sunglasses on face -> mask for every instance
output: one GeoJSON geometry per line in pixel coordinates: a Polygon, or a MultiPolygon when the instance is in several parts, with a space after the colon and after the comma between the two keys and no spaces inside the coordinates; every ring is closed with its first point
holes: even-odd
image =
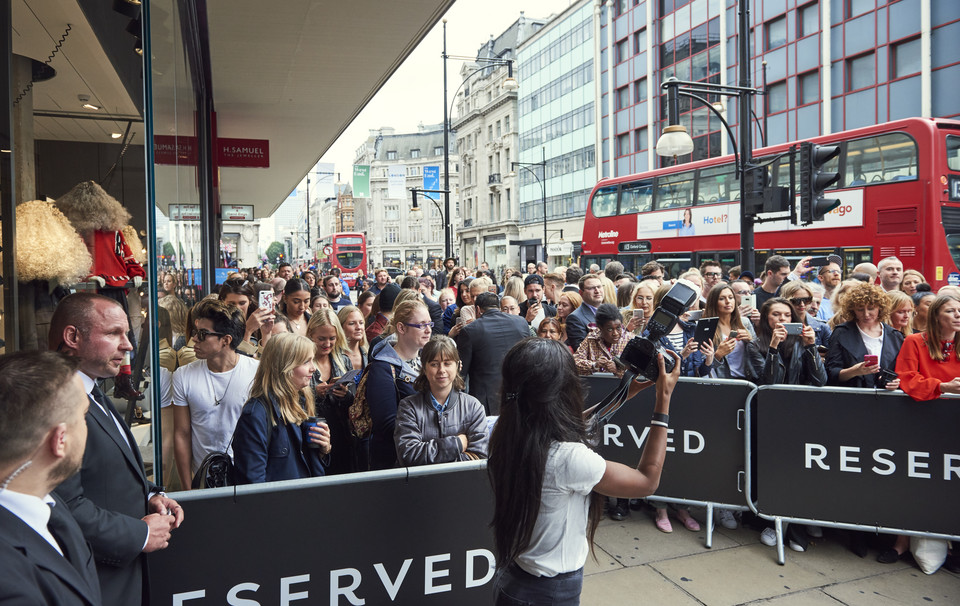
{"type": "Polygon", "coordinates": [[[198,341],[204,341],[208,337],[212,335],[219,338],[225,336],[223,333],[214,332],[206,329],[198,329],[195,334],[198,341]]]}
{"type": "Polygon", "coordinates": [[[812,297],[804,297],[800,298],[791,298],[790,301],[793,305],[797,305],[798,306],[802,305],[806,306],[812,303],[812,297]]]}

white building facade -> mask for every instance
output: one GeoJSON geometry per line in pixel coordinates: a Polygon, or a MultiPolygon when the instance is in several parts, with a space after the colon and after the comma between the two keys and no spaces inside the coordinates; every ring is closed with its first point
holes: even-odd
{"type": "MultiPolygon", "coordinates": [[[[421,125],[415,133],[397,134],[393,128],[372,129],[368,138],[357,150],[354,164],[370,166],[370,198],[353,197],[353,217],[356,231],[367,233],[368,262],[371,270],[380,267],[409,268],[416,264],[427,268],[442,265],[445,250],[442,194],[432,194],[438,199],[436,204],[418,193],[418,211],[411,211],[412,203],[411,188],[424,189],[424,170],[428,167],[436,172],[439,182],[428,189],[441,189],[443,182],[443,125],[421,125]],[[402,180],[396,181],[392,193],[390,185],[391,166],[395,175],[402,166],[402,180]]],[[[455,153],[450,155],[451,223],[456,226],[457,214],[453,203],[458,182],[458,160],[455,153]]]]}

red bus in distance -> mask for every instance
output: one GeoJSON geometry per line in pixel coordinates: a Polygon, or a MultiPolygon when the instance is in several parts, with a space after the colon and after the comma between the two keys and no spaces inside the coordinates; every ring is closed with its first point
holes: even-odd
{"type": "Polygon", "coordinates": [[[366,238],[364,233],[342,232],[322,238],[317,251],[318,255],[318,268],[326,273],[335,267],[341,269],[341,278],[345,280],[350,288],[354,288],[358,274],[362,269],[365,274],[367,270],[367,261],[366,238]]]}
{"type": "MultiPolygon", "coordinates": [[[[780,254],[794,262],[802,256],[837,253],[843,257],[845,277],[860,262],[878,263],[883,257],[898,256],[906,269],[918,269],[935,290],[946,283],[960,283],[960,120],[912,118],[808,139],[816,144],[839,144],[842,152],[825,167],[840,174],[840,180],[826,195],[842,202],[820,222],[800,227],[783,220],[755,225],[755,261],[758,279],[767,256],[780,254]]],[[[636,275],[644,263],[655,260],[667,265],[671,278],[711,257],[728,268],[740,264],[739,183],[732,154],[633,175],[600,180],[591,193],[583,230],[583,266],[617,260],[636,275]]],[[[768,183],[790,187],[790,161],[788,143],[754,150],[755,163],[768,163],[768,183]]]]}

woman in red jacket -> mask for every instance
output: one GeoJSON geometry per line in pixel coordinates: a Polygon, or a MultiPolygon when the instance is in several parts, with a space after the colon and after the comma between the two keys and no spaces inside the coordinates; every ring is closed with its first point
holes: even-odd
{"type": "Polygon", "coordinates": [[[943,393],[960,393],[960,352],[957,347],[960,336],[960,298],[950,294],[945,294],[937,297],[929,309],[926,331],[908,336],[905,340],[896,363],[896,372],[900,380],[900,388],[913,398],[922,401],[937,399],[943,393]]]}

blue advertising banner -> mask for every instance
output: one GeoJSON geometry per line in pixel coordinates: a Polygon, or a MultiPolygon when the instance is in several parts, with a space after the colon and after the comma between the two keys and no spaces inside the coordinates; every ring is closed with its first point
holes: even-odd
{"type": "MultiPolygon", "coordinates": [[[[428,190],[440,190],[440,182],[439,175],[440,167],[438,166],[423,166],[423,189],[428,190]]],[[[434,193],[424,193],[423,196],[439,202],[440,196],[441,195],[434,193]]]]}

